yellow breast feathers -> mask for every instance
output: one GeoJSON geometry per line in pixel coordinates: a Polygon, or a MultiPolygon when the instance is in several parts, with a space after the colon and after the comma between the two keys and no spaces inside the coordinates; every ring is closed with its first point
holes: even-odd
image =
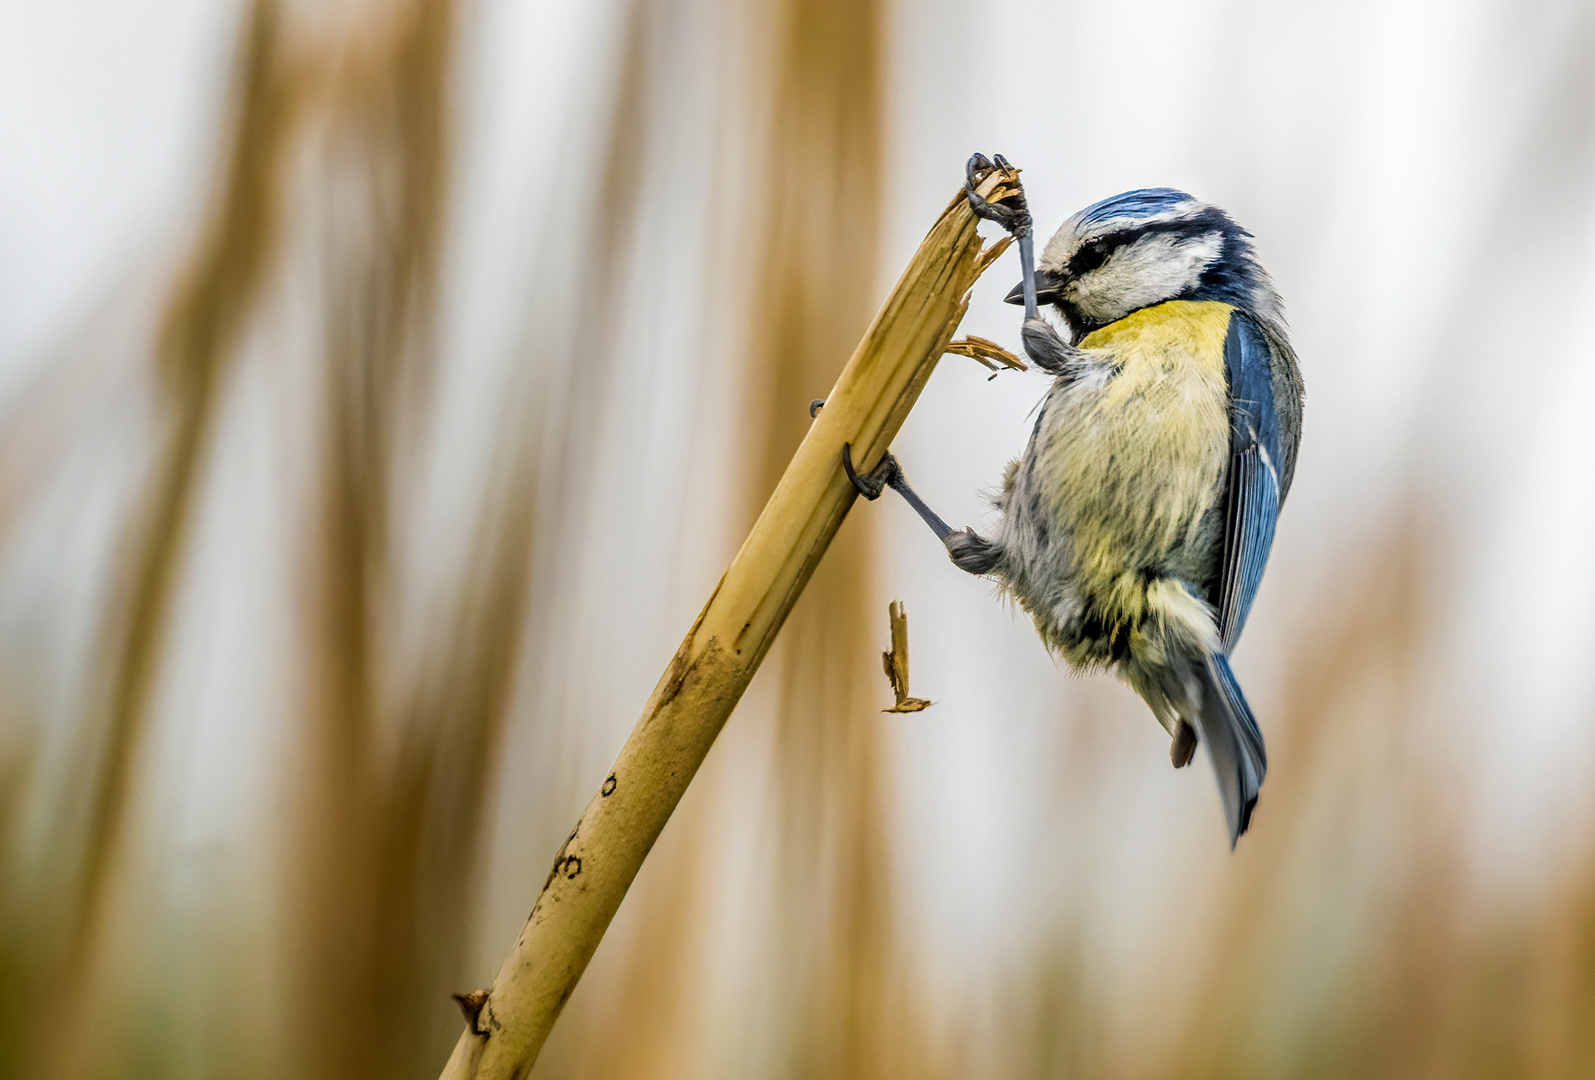
{"type": "Polygon", "coordinates": [[[1194,556],[1202,517],[1217,497],[1229,443],[1228,398],[1223,350],[1232,308],[1220,302],[1171,301],[1139,311],[1086,337],[1080,347],[1103,358],[1103,378],[1088,377],[1066,390],[1047,423],[1040,464],[1052,490],[1055,513],[1074,540],[1076,572],[1087,589],[1122,616],[1137,617],[1144,602],[1145,570],[1181,563],[1194,556]]]}

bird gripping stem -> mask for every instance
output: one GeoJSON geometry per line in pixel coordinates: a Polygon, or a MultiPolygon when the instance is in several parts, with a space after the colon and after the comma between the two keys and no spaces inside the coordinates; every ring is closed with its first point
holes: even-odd
{"type": "MultiPolygon", "coordinates": [[[[525,1077],[650,849],[775,638],[858,494],[840,463],[843,444],[851,444],[865,470],[879,463],[962,320],[969,290],[1001,247],[983,252],[970,196],[961,189],[925,238],[855,351],[747,538],[676,653],[608,774],[565,842],[525,925],[481,1004],[469,996],[478,1021],[465,1029],[443,1074],[444,1080],[509,1080],[525,1077]]],[[[975,179],[969,191],[977,198],[1003,200],[1018,190],[1015,171],[998,167],[975,179]]]]}

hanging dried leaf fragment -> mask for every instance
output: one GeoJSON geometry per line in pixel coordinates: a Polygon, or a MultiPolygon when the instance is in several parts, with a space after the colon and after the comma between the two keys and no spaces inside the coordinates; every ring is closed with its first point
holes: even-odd
{"type": "Polygon", "coordinates": [[[895,697],[894,705],[881,711],[892,713],[910,713],[924,710],[934,703],[930,700],[911,697],[909,693],[909,666],[906,610],[900,601],[892,601],[889,606],[891,649],[882,653],[883,666],[895,697]]]}

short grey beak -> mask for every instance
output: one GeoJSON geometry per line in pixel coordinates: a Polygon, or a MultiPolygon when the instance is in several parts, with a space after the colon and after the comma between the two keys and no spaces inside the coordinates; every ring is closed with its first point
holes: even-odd
{"type": "MultiPolygon", "coordinates": [[[[1049,271],[1037,268],[1036,272],[1037,304],[1056,304],[1059,299],[1059,292],[1063,283],[1061,276],[1049,271]]],[[[1024,304],[1023,281],[1015,286],[1005,298],[1006,303],[1020,305],[1024,304]]]]}

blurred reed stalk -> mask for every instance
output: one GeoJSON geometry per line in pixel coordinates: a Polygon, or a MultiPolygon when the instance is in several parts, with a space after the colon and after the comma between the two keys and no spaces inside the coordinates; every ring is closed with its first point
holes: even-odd
{"type": "Polygon", "coordinates": [[[105,971],[104,929],[121,874],[138,795],[138,768],[151,728],[151,699],[160,676],[177,592],[203,484],[203,473],[225,376],[277,253],[281,167],[297,103],[282,75],[280,21],[275,4],[260,0],[245,18],[230,142],[223,151],[218,187],[193,254],[174,285],[155,343],[155,447],[132,514],[120,524],[108,597],[98,617],[91,682],[68,779],[52,797],[43,885],[25,896],[0,887],[1,916],[23,946],[0,960],[0,1075],[40,1076],[81,1070],[102,1047],[48,1038],[48,1016],[72,1026],[88,1023],[92,988],[105,971]],[[56,987],[69,983],[78,987],[63,1019],[56,987]]]}
{"type": "MultiPolygon", "coordinates": [[[[456,1080],[521,1077],[530,1068],[637,872],[857,497],[839,462],[842,446],[851,442],[863,469],[879,463],[963,318],[969,289],[1007,244],[982,251],[974,217],[961,189],[927,236],[859,345],[749,535],[667,669],[615,764],[559,852],[525,926],[487,997],[472,999],[470,1021],[442,1075],[456,1080]]],[[[979,185],[986,197],[1000,200],[1012,192],[1016,174],[993,171],[979,185]]]]}
{"type": "MultiPolygon", "coordinates": [[[[758,917],[769,927],[768,943],[748,970],[782,973],[754,998],[773,1041],[764,1051],[781,1080],[812,1080],[834,1076],[876,1080],[882,1069],[923,1077],[918,1008],[903,980],[902,908],[894,902],[887,728],[875,711],[873,573],[880,512],[861,514],[836,540],[787,622],[776,654],[769,846],[773,877],[768,906],[758,917]]],[[[752,511],[772,488],[806,433],[808,417],[792,406],[832,384],[838,364],[868,325],[879,290],[880,250],[888,199],[886,187],[888,13],[883,0],[789,0],[773,9],[780,30],[767,154],[756,191],[760,272],[749,302],[752,355],[763,378],[750,394],[749,448],[763,461],[747,500],[752,511]]]]}
{"type": "Polygon", "coordinates": [[[520,657],[536,502],[535,429],[506,416],[457,582],[432,604],[420,598],[400,554],[424,506],[427,407],[437,377],[436,312],[451,152],[450,71],[457,13],[453,0],[409,0],[373,8],[344,32],[313,37],[320,128],[306,144],[317,166],[300,194],[307,214],[319,215],[319,242],[295,253],[326,286],[320,326],[322,442],[313,449],[317,505],[303,548],[309,669],[302,765],[296,777],[299,837],[294,846],[292,1062],[296,1076],[423,1076],[452,1032],[442,988],[455,984],[467,929],[456,914],[473,883],[484,804],[520,657]],[[396,629],[419,611],[426,628],[411,654],[396,629]]]}
{"type": "MultiPolygon", "coordinates": [[[[104,687],[87,722],[72,794],[88,793],[56,831],[80,840],[60,870],[59,899],[36,919],[64,943],[4,989],[44,1006],[48,982],[82,978],[106,963],[99,925],[113,902],[118,858],[137,799],[137,768],[188,554],[186,538],[205,505],[204,469],[231,370],[252,330],[281,312],[260,309],[304,276],[325,283],[311,347],[325,382],[313,396],[325,438],[308,453],[320,497],[307,543],[305,622],[311,673],[296,810],[302,821],[288,854],[293,898],[285,1059],[299,1077],[399,1076],[425,1069],[450,1035],[440,989],[453,983],[467,928],[453,914],[473,870],[487,781],[513,682],[526,591],[535,469],[525,426],[508,423],[470,543],[464,578],[433,615],[420,663],[401,663],[390,632],[408,600],[390,536],[404,529],[421,474],[423,405],[433,377],[437,265],[442,244],[450,118],[446,91],[455,17],[452,0],[411,0],[382,7],[344,0],[337,17],[277,0],[255,0],[243,24],[235,116],[204,234],[172,294],[157,346],[159,449],[117,557],[117,588],[100,631],[104,687]]],[[[77,1076],[112,1047],[48,1050],[48,1071],[77,1076]]]]}
{"type": "Polygon", "coordinates": [[[172,602],[197,497],[197,481],[214,418],[218,390],[278,245],[274,241],[280,209],[279,172],[291,127],[294,100],[280,72],[280,27],[275,4],[262,0],[251,10],[242,51],[236,126],[218,195],[197,252],[177,286],[162,324],[157,349],[162,442],[135,519],[129,523],[117,570],[116,602],[108,606],[101,644],[105,682],[96,723],[88,728],[89,745],[77,758],[86,775],[72,787],[87,794],[87,822],[79,887],[72,891],[70,965],[76,971],[88,955],[124,830],[134,765],[148,726],[150,699],[167,636],[172,602]]]}

